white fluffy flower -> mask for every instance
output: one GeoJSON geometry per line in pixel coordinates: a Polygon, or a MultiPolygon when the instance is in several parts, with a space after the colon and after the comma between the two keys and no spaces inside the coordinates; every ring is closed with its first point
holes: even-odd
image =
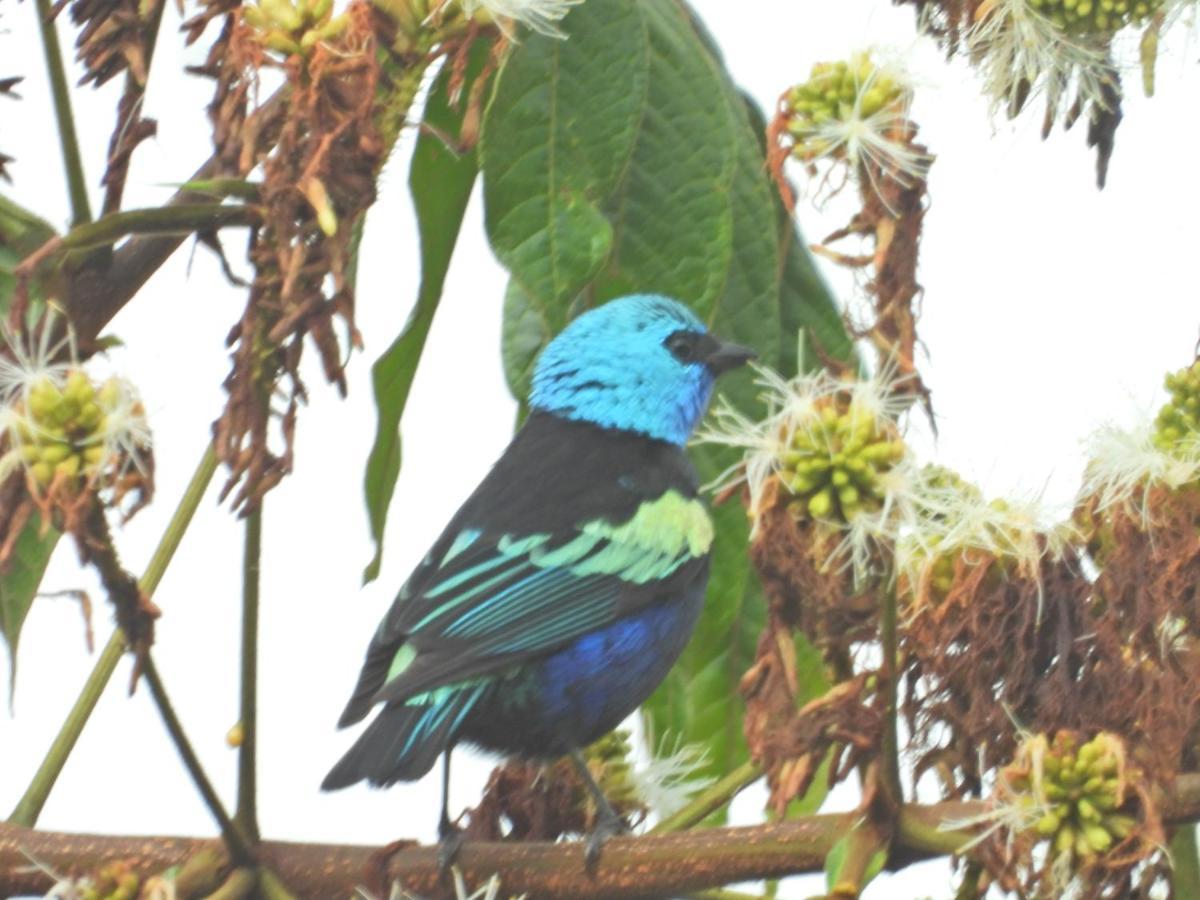
{"type": "Polygon", "coordinates": [[[1067,33],[1039,11],[1030,0],[990,0],[981,7],[977,21],[966,34],[966,45],[972,59],[978,59],[986,92],[996,105],[1013,109],[1035,96],[1044,94],[1054,110],[1073,84],[1082,100],[1105,105],[1106,90],[1114,83],[1115,70],[1102,43],[1097,39],[1067,33]]]}
{"type": "Polygon", "coordinates": [[[511,37],[511,22],[520,23],[542,34],[562,39],[566,37],[558,25],[572,8],[584,0],[460,0],[464,12],[470,17],[482,12],[492,17],[506,34],[511,37]]]}
{"type": "Polygon", "coordinates": [[[637,795],[659,818],[667,818],[687,805],[695,794],[711,785],[715,779],[698,773],[708,762],[707,750],[696,744],[683,744],[678,738],[670,747],[665,740],[660,741],[649,762],[633,766],[630,775],[637,795]]]}
{"type": "Polygon", "coordinates": [[[1200,479],[1200,442],[1194,438],[1177,442],[1168,453],[1155,442],[1155,424],[1147,419],[1128,431],[1109,425],[1098,430],[1089,440],[1089,459],[1080,496],[1096,498],[1101,510],[1124,505],[1135,507],[1142,517],[1143,523],[1148,525],[1147,490],[1152,487],[1161,486],[1173,490],[1200,479]]]}

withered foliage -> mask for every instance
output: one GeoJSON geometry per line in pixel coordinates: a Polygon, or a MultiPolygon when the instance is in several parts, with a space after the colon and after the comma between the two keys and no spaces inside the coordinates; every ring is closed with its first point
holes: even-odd
{"type": "MultiPolygon", "coordinates": [[[[865,289],[872,300],[873,321],[861,326],[848,322],[852,335],[869,339],[882,359],[889,360],[896,366],[899,386],[918,395],[929,405],[929,392],[920,379],[916,364],[918,302],[922,289],[917,279],[919,248],[928,190],[926,179],[916,174],[899,174],[873,161],[865,160],[858,165],[863,205],[847,225],[831,234],[814,250],[849,268],[870,268],[871,274],[865,289]],[[870,255],[854,256],[833,251],[829,246],[853,235],[873,242],[870,255]]],[[[904,133],[892,137],[928,163],[932,158],[925,147],[914,142],[916,127],[907,121],[904,133]]]]}
{"type": "MultiPolygon", "coordinates": [[[[1120,67],[1111,60],[1110,52],[1112,39],[1112,35],[1087,42],[1098,56],[1109,55],[1104,66],[1098,97],[1088,100],[1080,91],[1065,110],[1061,104],[1069,87],[1061,73],[1046,73],[1047,84],[1042,92],[1046,98],[1042,129],[1043,140],[1048,137],[1057,121],[1062,121],[1064,130],[1070,130],[1083,114],[1088,116],[1087,147],[1096,149],[1096,167],[1097,185],[1103,189],[1113,151],[1116,131],[1123,117],[1121,109],[1122,93],[1120,67]]],[[[949,58],[964,49],[968,32],[988,15],[996,4],[996,0],[892,0],[895,5],[909,5],[915,8],[918,23],[944,47],[949,58]]],[[[1023,72],[1013,72],[1015,86],[1009,95],[1004,109],[1011,120],[1021,113],[1035,89],[1023,72]]],[[[972,53],[972,62],[978,63],[988,48],[979,46],[972,53]]],[[[1079,36],[1063,36],[1063,44],[1080,40],[1079,36]]],[[[1156,35],[1161,22],[1160,18],[1149,25],[1156,35]]]]}
{"type": "MultiPolygon", "coordinates": [[[[1078,734],[1081,741],[1105,732],[1127,747],[1118,812],[1129,824],[1104,852],[1077,853],[1065,878],[1075,877],[1087,897],[1139,897],[1163,874],[1161,792],[1182,772],[1196,770],[1200,743],[1200,486],[1172,490],[1156,486],[1145,491],[1144,502],[1101,509],[1094,498],[1081,503],[1075,518],[1088,544],[1045,551],[1036,567],[978,550],[963,551],[935,581],[932,562],[918,575],[897,577],[900,685],[916,779],[932,772],[944,799],[990,798],[999,808],[1013,801],[998,773],[1012,775],[1022,764],[1022,748],[1032,735],[1078,734]]],[[[887,715],[880,686],[886,677],[863,648],[879,645],[878,599],[889,586],[882,580],[863,589],[835,564],[837,539],[788,508],[788,496],[774,480],[766,490],[751,551],[769,600],[769,619],[754,663],[740,684],[746,703],[745,731],[752,755],[765,768],[776,814],[806,792],[827,757],[831,783],[869,768],[880,756],[887,715]],[[839,682],[824,696],[802,705],[794,641],[799,632],[821,650],[839,682]]],[[[1033,851],[1046,837],[997,815],[998,826],[971,853],[987,866],[991,882],[1024,897],[1039,897],[1064,877],[1033,851]]]]}
{"type": "MultiPolygon", "coordinates": [[[[210,109],[218,153],[244,173],[260,162],[264,170],[260,193],[264,222],[251,237],[250,258],[256,272],[245,313],[229,335],[234,365],[225,383],[230,402],[214,428],[218,454],[231,470],[225,494],[237,487],[234,507],[253,505],[291,470],[296,412],[306,393],[298,371],[306,337],[311,338],[329,381],[345,392],[343,348],[334,325],[341,321],[349,344],[359,341],[353,322],[353,296],[348,268],[353,248],[354,225],[375,199],[375,181],[387,148],[376,126],[377,92],[381,77],[372,7],[364,1],[350,5],[346,26],[337,36],[315,44],[307,54],[293,54],[282,64],[290,89],[286,117],[272,147],[247,127],[247,109],[255,85],[253,71],[268,61],[256,32],[243,22],[237,10],[229,14],[204,72],[217,80],[216,96],[210,109]],[[278,424],[281,447],[274,447],[274,425],[278,424]]],[[[202,14],[212,17],[228,6],[220,2],[202,14]]],[[[203,20],[193,20],[192,31],[202,30],[203,20]]]]}
{"type": "MultiPolygon", "coordinates": [[[[918,303],[922,289],[917,280],[919,248],[928,190],[925,174],[934,159],[926,147],[916,142],[917,127],[905,113],[889,118],[879,138],[894,148],[893,152],[842,160],[839,164],[851,166],[863,205],[847,224],[812,247],[813,251],[851,270],[871,270],[865,288],[872,305],[870,322],[856,323],[847,312],[844,323],[853,337],[869,339],[881,358],[896,368],[896,381],[903,391],[919,397],[930,409],[930,395],[919,375],[916,364],[918,303]],[[846,254],[829,246],[852,236],[871,241],[871,252],[846,254]],[[899,159],[906,161],[902,172],[899,159]]],[[[767,132],[768,164],[785,205],[790,209],[795,201],[792,189],[782,170],[792,150],[788,124],[792,115],[785,94],[767,132]]],[[[819,177],[816,161],[805,163],[810,179],[819,177]]],[[[832,170],[823,177],[826,185],[832,176],[832,170]]]]}
{"type": "MultiPolygon", "coordinates": [[[[144,85],[147,79],[150,44],[153,40],[151,22],[157,23],[161,5],[167,0],[69,0],[70,17],[80,29],[76,44],[78,58],[85,70],[81,84],[93,83],[97,87],[127,70],[137,84],[144,85]]],[[[56,13],[68,0],[60,0],[55,9],[56,13]]]]}
{"type": "Polygon", "coordinates": [[[508,836],[515,840],[553,841],[564,835],[585,832],[589,824],[587,813],[585,788],[571,767],[561,762],[550,766],[514,760],[494,769],[478,805],[466,813],[465,835],[468,839],[494,841],[508,836]]]}
{"type": "Polygon", "coordinates": [[[1046,728],[1084,726],[1078,719],[1089,711],[1076,708],[1086,686],[1091,622],[1084,609],[1089,587],[1070,561],[1044,561],[1037,577],[1014,570],[985,552],[973,551],[955,558],[952,584],[944,595],[931,586],[927,573],[916,586],[900,580],[902,648],[908,671],[903,709],[916,746],[923,749],[914,769],[918,778],[930,769],[938,773],[946,796],[963,797],[979,794],[984,773],[1010,762],[1019,742],[1018,726],[1037,732],[1046,728]]]}
{"type": "MultiPolygon", "coordinates": [[[[597,813],[588,790],[569,759],[561,759],[549,765],[513,759],[494,769],[479,804],[464,814],[468,820],[463,832],[469,840],[493,841],[503,839],[523,841],[553,841],[565,835],[589,833],[595,826],[597,813]]],[[[606,784],[604,769],[591,761],[592,775],[600,781],[613,808],[633,826],[645,817],[647,810],[637,799],[627,783],[615,785],[606,784]]]]}
{"type": "MultiPolygon", "coordinates": [[[[10,76],[8,77],[0,77],[0,98],[18,99],[18,96],[15,91],[16,86],[24,79],[19,76],[10,76]]],[[[7,164],[13,162],[14,158],[0,151],[0,179],[11,182],[11,176],[7,169],[7,164]]]]}
{"type": "Polygon", "coordinates": [[[809,519],[799,520],[791,513],[777,479],[772,479],[765,489],[755,537],[750,552],[769,601],[768,624],[759,640],[755,661],[742,678],[739,689],[746,703],[744,728],[750,752],[767,773],[771,807],[781,816],[791,801],[805,794],[827,754],[833,752],[829,770],[830,784],[843,780],[860,762],[873,756],[880,744],[884,721],[882,699],[869,685],[876,683],[875,672],[853,674],[848,671],[854,646],[873,640],[877,633],[879,602],[872,591],[855,591],[851,572],[834,561],[840,535],[809,519]],[[795,658],[795,634],[805,635],[847,679],[827,694],[801,706],[795,658]]]}
{"type": "Polygon", "coordinates": [[[759,574],[769,601],[771,614],[783,627],[803,632],[820,650],[834,649],[845,655],[854,644],[875,639],[878,627],[878,602],[870,587],[856,589],[852,573],[837,553],[842,534],[809,518],[799,519],[787,509],[788,494],[775,477],[764,488],[756,525],[756,536],[750,547],[750,557],[759,574]]]}

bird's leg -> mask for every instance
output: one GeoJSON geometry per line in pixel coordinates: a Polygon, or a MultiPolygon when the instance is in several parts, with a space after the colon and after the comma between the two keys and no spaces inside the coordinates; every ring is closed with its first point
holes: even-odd
{"type": "Polygon", "coordinates": [[[447,875],[454,863],[464,841],[463,832],[452,823],[448,814],[451,749],[447,748],[444,757],[442,792],[442,806],[438,829],[439,838],[438,853],[439,870],[443,876],[447,875]]]}
{"type": "Polygon", "coordinates": [[[571,752],[570,757],[596,805],[597,811],[596,824],[587,839],[585,863],[589,872],[593,872],[600,858],[603,847],[609,838],[625,833],[630,829],[622,817],[615,811],[594,779],[580,751],[576,749],[571,752]]]}

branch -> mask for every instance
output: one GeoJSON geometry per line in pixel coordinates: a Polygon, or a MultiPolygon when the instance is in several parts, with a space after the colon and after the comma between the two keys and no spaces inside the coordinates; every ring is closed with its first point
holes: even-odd
{"type": "Polygon", "coordinates": [[[259,213],[253,207],[209,202],[178,206],[130,210],[107,215],[95,221],[74,228],[61,239],[62,249],[78,250],[110,245],[127,235],[146,234],[181,238],[195,231],[254,224],[259,220],[259,213]]]}
{"type": "Polygon", "coordinates": [[[242,831],[249,839],[257,841],[259,837],[256,807],[257,655],[260,572],[262,537],[262,502],[246,516],[243,576],[243,612],[241,658],[241,683],[239,724],[241,732],[238,748],[238,786],[235,818],[242,831]]]}
{"type": "Polygon", "coordinates": [[[82,162],[70,99],[70,90],[67,82],[64,63],[50,0],[37,0],[36,8],[50,83],[72,210],[72,225],[81,225],[91,220],[91,214],[82,162]]]}
{"type": "MultiPolygon", "coordinates": [[[[525,893],[536,897],[619,898],[676,896],[741,881],[822,871],[827,853],[860,817],[857,813],[817,815],[768,825],[698,830],[673,834],[615,838],[608,842],[594,878],[585,874],[580,843],[465,843],[457,860],[469,885],[481,884],[498,873],[505,895],[525,893]]],[[[112,861],[125,860],[143,875],[156,874],[214,846],[212,840],[157,837],[117,837],[39,832],[11,825],[0,825],[0,894],[43,893],[51,888],[52,878],[28,865],[28,855],[63,875],[78,877],[112,861]]],[[[361,884],[377,890],[399,880],[408,891],[427,895],[439,889],[438,848],[407,845],[399,849],[267,841],[260,846],[257,858],[305,898],[345,896],[361,884]]],[[[925,806],[909,804],[901,808],[888,868],[894,870],[930,857],[946,855],[966,845],[971,832],[944,830],[985,810],[982,802],[947,802],[925,806]]],[[[1200,773],[1180,776],[1167,794],[1164,811],[1169,824],[1200,819],[1200,773]]]]}
{"type": "MultiPolygon", "coordinates": [[[[180,245],[186,235],[176,234],[134,237],[115,251],[110,265],[102,271],[87,269],[76,274],[69,287],[64,300],[69,318],[81,342],[86,344],[95,338],[101,331],[180,245]]],[[[282,123],[287,104],[288,93],[285,87],[268,99],[248,120],[247,129],[255,129],[269,142],[282,123]]],[[[232,176],[240,174],[225,167],[217,157],[213,156],[191,175],[188,182],[232,176]]],[[[211,204],[211,196],[182,189],[169,200],[165,208],[176,208],[199,204],[211,204]]]]}
{"type": "Polygon", "coordinates": [[[193,748],[190,743],[170,702],[152,657],[147,654],[144,664],[144,674],[153,698],[171,738],[202,799],[217,822],[228,850],[235,861],[242,864],[254,861],[254,855],[242,834],[224,809],[193,748]]]}
{"type": "MultiPolygon", "coordinates": [[[[55,783],[109,680],[115,671],[126,645],[123,633],[118,629],[113,634],[97,661],[82,690],[42,763],[9,819],[12,824],[31,826],[35,824],[55,783]]],[[[210,445],[198,466],[139,583],[145,597],[150,597],[156,589],[182,539],[215,472],[217,463],[214,451],[210,445]]]]}

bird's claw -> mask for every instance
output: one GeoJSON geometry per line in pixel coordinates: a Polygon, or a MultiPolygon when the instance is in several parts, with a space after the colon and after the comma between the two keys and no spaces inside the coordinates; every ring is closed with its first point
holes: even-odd
{"type": "Polygon", "coordinates": [[[439,874],[444,877],[449,875],[465,840],[463,831],[448,822],[443,822],[439,826],[438,860],[439,874]]]}
{"type": "Polygon", "coordinates": [[[624,819],[616,815],[600,817],[595,826],[588,836],[586,842],[585,867],[589,874],[594,874],[605,845],[610,838],[627,834],[630,830],[624,819]]]}

